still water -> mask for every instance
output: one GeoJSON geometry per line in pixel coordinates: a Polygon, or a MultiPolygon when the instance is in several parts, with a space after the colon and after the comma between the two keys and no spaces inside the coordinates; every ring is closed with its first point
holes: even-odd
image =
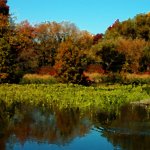
{"type": "Polygon", "coordinates": [[[147,108],[139,106],[133,106],[129,105],[121,108],[117,113],[115,112],[108,113],[107,111],[93,110],[86,110],[82,111],[77,108],[72,108],[60,110],[56,109],[50,110],[43,110],[39,108],[34,109],[31,107],[19,106],[19,108],[15,108],[9,118],[5,116],[5,112],[0,118],[0,150],[150,150],[150,112],[147,108]]]}

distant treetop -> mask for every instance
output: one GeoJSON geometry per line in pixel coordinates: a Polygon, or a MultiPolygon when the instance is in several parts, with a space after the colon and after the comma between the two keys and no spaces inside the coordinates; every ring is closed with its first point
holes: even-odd
{"type": "Polygon", "coordinates": [[[9,15],[9,6],[7,4],[7,0],[0,0],[0,14],[5,15],[5,16],[9,15]]]}

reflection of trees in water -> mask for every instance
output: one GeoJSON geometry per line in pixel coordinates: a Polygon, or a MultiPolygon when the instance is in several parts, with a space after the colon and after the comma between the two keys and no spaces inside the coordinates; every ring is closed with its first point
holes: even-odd
{"type": "Polygon", "coordinates": [[[106,113],[104,113],[105,115],[101,112],[97,114],[96,119],[97,117],[97,121],[94,122],[99,122],[99,126],[96,128],[101,132],[102,132],[102,136],[106,137],[117,149],[118,145],[122,149],[135,150],[133,149],[140,150],[149,150],[150,146],[150,113],[145,107],[137,106],[129,105],[131,106],[123,106],[118,117],[112,114],[111,115],[106,113]],[[99,128],[100,125],[101,128],[99,128]]]}
{"type": "Polygon", "coordinates": [[[0,138],[0,148],[1,150],[5,150],[5,145],[6,137],[4,137],[1,132],[0,135],[1,133],[0,138]],[[3,138],[1,137],[3,136],[3,138]]]}
{"type": "Polygon", "coordinates": [[[127,150],[149,150],[150,146],[150,135],[146,136],[148,135],[130,134],[132,135],[125,133],[124,134],[109,132],[104,132],[103,135],[105,137],[115,146],[113,147],[118,147],[118,146],[122,148],[120,149],[127,150]]]}
{"type": "Polygon", "coordinates": [[[0,150],[5,150],[5,144],[10,134],[10,131],[7,129],[9,120],[11,118],[12,114],[13,112],[14,114],[15,107],[12,105],[8,107],[6,107],[6,102],[2,100],[0,100],[0,150]]]}
{"type": "Polygon", "coordinates": [[[5,134],[1,137],[0,138],[0,149],[3,150],[5,149],[5,145],[7,141],[11,138],[12,139],[10,140],[15,142],[19,140],[20,143],[22,144],[28,140],[34,140],[34,139],[38,141],[51,143],[60,144],[64,144],[79,136],[84,136],[90,129],[91,125],[86,115],[86,113],[80,113],[80,109],[64,109],[60,111],[57,109],[52,113],[44,113],[38,110],[34,110],[30,108],[28,109],[24,108],[22,112],[17,109],[16,108],[14,116],[11,119],[4,132],[5,134]],[[28,110],[33,110],[32,112],[28,110]]]}
{"type": "MultiPolygon", "coordinates": [[[[82,111],[77,108],[72,110],[71,108],[59,110],[56,107],[54,111],[52,110],[42,111],[39,109],[35,109],[28,107],[29,108],[23,107],[14,107],[14,110],[12,112],[15,112],[13,116],[10,112],[11,116],[8,123],[8,117],[1,118],[0,123],[0,150],[5,150],[5,146],[6,142],[8,143],[11,148],[14,144],[18,142],[24,144],[27,140],[45,142],[52,144],[59,144],[63,145],[69,142],[75,138],[79,136],[84,136],[92,127],[93,124],[96,130],[100,131],[101,136],[106,137],[114,146],[118,146],[124,149],[138,149],[142,150],[149,149],[150,145],[150,112],[143,107],[135,106],[126,106],[120,110],[119,116],[114,112],[109,112],[93,111],[95,112],[87,111],[82,111]]],[[[5,115],[9,113],[1,111],[5,115]]]]}
{"type": "Polygon", "coordinates": [[[83,136],[84,134],[88,132],[91,126],[91,125],[88,121],[88,119],[86,115],[87,114],[85,114],[81,116],[79,109],[71,109],[67,110],[69,109],[65,109],[60,112],[61,111],[56,111],[56,118],[57,122],[56,120],[57,129],[59,129],[59,136],[63,138],[64,142],[65,142],[67,138],[67,140],[72,139],[75,137],[79,136],[83,136]]]}

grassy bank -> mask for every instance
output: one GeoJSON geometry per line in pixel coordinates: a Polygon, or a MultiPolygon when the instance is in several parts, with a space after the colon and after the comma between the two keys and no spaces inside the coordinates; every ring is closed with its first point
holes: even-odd
{"type": "Polygon", "coordinates": [[[51,108],[51,107],[55,108],[56,107],[60,109],[65,108],[71,107],[83,109],[94,108],[110,111],[115,110],[125,103],[134,102],[132,101],[137,101],[150,98],[150,87],[147,85],[132,87],[132,85],[122,85],[124,86],[116,85],[106,86],[102,85],[98,87],[87,87],[78,85],[68,84],[70,85],[64,84],[53,84],[49,85],[45,84],[26,84],[22,85],[10,84],[1,84],[0,87],[0,104],[6,108],[11,109],[12,106],[15,107],[15,105],[23,104],[28,105],[39,106],[51,108]]]}

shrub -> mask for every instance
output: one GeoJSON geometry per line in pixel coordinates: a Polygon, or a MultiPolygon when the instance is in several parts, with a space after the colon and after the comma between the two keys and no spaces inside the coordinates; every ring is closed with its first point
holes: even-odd
{"type": "Polygon", "coordinates": [[[5,83],[7,81],[8,75],[7,73],[0,73],[0,83],[5,83]]]}
{"type": "Polygon", "coordinates": [[[49,75],[45,75],[31,74],[28,74],[24,75],[20,82],[22,84],[52,84],[57,83],[57,82],[56,78],[53,77],[49,75]]]}
{"type": "Polygon", "coordinates": [[[125,74],[122,81],[123,84],[150,84],[150,76],[147,74],[125,74]]]}
{"type": "Polygon", "coordinates": [[[87,77],[88,76],[91,79],[96,83],[98,84],[101,83],[113,84],[116,83],[129,85],[128,84],[136,85],[141,84],[150,84],[150,75],[148,74],[134,74],[118,73],[111,73],[107,74],[91,73],[85,73],[87,77]]]}

